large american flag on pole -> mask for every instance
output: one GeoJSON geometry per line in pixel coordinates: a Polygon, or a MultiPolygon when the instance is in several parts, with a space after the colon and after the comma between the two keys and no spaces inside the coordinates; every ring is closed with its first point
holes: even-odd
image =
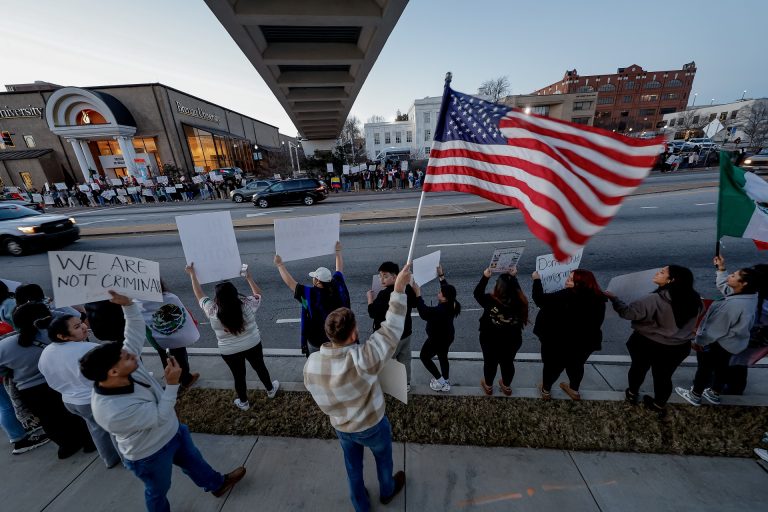
{"type": "Polygon", "coordinates": [[[551,246],[554,256],[560,260],[572,255],[585,245],[590,237],[605,227],[618,210],[623,199],[640,185],[663,150],[662,138],[646,139],[630,138],[597,128],[526,113],[519,109],[493,103],[452,90],[447,83],[431,149],[424,186],[424,192],[445,191],[458,191],[477,195],[493,201],[520,209],[530,230],[535,236],[551,246]]]}

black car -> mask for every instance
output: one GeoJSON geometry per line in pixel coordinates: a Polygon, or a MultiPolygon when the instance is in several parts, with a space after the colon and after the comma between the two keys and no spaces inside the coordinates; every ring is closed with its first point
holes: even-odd
{"type": "Polygon", "coordinates": [[[273,184],[266,189],[254,195],[253,200],[254,205],[263,208],[282,203],[288,203],[293,202],[302,203],[308,206],[325,199],[328,195],[328,187],[323,181],[312,178],[302,178],[285,180],[273,184]]]}

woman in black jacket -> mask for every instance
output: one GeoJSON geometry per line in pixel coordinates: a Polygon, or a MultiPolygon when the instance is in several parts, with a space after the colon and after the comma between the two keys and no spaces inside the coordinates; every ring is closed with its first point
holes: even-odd
{"type": "Polygon", "coordinates": [[[574,400],[580,400],[579,387],[584,374],[584,364],[592,352],[601,349],[602,336],[601,327],[604,320],[607,298],[600,288],[593,274],[585,270],[577,269],[570,273],[565,283],[565,289],[550,293],[544,293],[542,284],[538,271],[532,274],[533,282],[532,299],[540,309],[534,325],[534,334],[540,339],[543,368],[543,378],[540,390],[542,399],[547,400],[551,399],[551,387],[565,369],[570,383],[561,382],[560,387],[574,400]]]}
{"type": "Polygon", "coordinates": [[[454,340],[455,332],[453,320],[461,312],[461,305],[456,299],[457,292],[454,286],[448,284],[441,266],[437,266],[437,272],[441,290],[437,294],[438,304],[433,307],[427,306],[421,296],[419,286],[414,282],[412,287],[417,298],[416,306],[420,317],[426,321],[427,340],[423,344],[420,354],[420,358],[426,369],[434,376],[430,381],[430,388],[434,391],[450,392],[448,350],[454,340]],[[440,371],[431,359],[436,355],[440,363],[440,371]]]}
{"type": "Polygon", "coordinates": [[[481,387],[486,395],[493,395],[493,384],[498,366],[502,369],[499,384],[501,391],[508,396],[512,395],[511,383],[515,373],[514,359],[522,344],[522,331],[528,320],[528,301],[520,286],[516,277],[517,272],[516,268],[499,276],[491,294],[484,292],[491,275],[491,269],[487,267],[474,291],[474,297],[484,310],[480,320],[480,341],[484,362],[484,377],[481,381],[481,387]]]}

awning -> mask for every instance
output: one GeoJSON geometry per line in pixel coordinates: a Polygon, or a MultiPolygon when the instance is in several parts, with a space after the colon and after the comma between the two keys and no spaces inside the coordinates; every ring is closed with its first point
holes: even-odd
{"type": "Polygon", "coordinates": [[[29,150],[22,150],[0,151],[0,160],[16,160],[35,159],[45,155],[54,151],[51,149],[31,149],[29,150]]]}

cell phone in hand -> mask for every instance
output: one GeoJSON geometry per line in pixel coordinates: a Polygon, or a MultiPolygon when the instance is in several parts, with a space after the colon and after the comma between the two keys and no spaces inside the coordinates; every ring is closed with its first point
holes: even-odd
{"type": "Polygon", "coordinates": [[[246,264],[242,264],[240,275],[242,277],[246,277],[247,275],[248,269],[248,265],[246,264]]]}

